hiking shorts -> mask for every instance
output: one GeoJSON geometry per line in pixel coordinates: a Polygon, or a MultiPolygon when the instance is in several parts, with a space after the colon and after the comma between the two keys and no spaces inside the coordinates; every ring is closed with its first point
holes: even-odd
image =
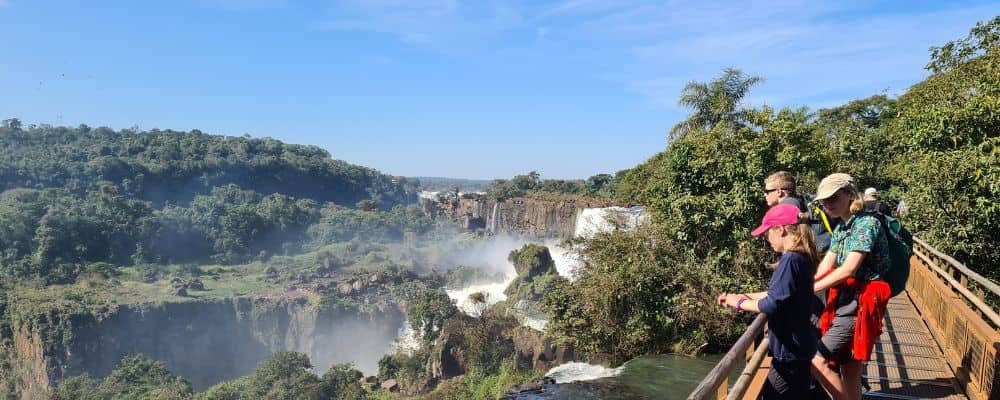
{"type": "Polygon", "coordinates": [[[844,291],[838,297],[838,306],[831,327],[819,340],[817,352],[826,359],[841,364],[853,361],[852,351],[858,307],[856,293],[848,293],[844,291]]]}
{"type": "Polygon", "coordinates": [[[812,378],[809,360],[800,360],[786,361],[772,360],[771,367],[768,373],[767,380],[763,389],[761,398],[765,400],[780,399],[806,399],[810,397],[810,385],[812,378]]]}

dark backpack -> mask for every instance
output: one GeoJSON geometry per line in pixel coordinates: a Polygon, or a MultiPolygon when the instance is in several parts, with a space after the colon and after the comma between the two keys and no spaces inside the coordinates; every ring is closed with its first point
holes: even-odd
{"type": "Polygon", "coordinates": [[[881,223],[883,232],[886,236],[888,245],[889,261],[890,266],[888,271],[883,279],[888,283],[891,289],[891,295],[895,296],[905,290],[910,271],[910,259],[912,255],[913,242],[912,235],[902,224],[898,219],[881,213],[875,214],[881,223]]]}
{"type": "Polygon", "coordinates": [[[828,251],[831,241],[831,237],[833,229],[836,225],[836,221],[830,219],[825,213],[822,208],[815,199],[815,195],[804,194],[800,194],[800,198],[801,204],[805,207],[804,211],[808,213],[810,223],[816,240],[817,250],[821,253],[828,251]]]}

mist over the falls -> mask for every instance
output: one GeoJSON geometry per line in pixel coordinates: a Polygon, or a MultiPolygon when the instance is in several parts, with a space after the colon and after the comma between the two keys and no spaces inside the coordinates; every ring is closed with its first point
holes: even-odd
{"type": "Polygon", "coordinates": [[[391,350],[405,317],[395,310],[370,315],[351,311],[319,311],[296,299],[273,301],[234,299],[229,301],[175,303],[144,309],[124,309],[103,321],[81,321],[71,351],[80,363],[74,367],[96,376],[104,376],[114,369],[123,356],[138,354],[163,362],[173,372],[190,380],[196,389],[202,390],[216,383],[250,374],[264,358],[279,351],[298,351],[308,355],[316,372],[323,374],[332,364],[350,362],[365,374],[374,375],[378,372],[377,359],[391,350]]]}

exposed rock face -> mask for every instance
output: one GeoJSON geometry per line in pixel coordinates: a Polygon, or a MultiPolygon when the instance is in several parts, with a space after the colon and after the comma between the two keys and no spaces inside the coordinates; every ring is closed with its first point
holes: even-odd
{"type": "Polygon", "coordinates": [[[490,234],[510,234],[523,235],[540,238],[558,238],[565,239],[573,236],[575,220],[578,213],[582,208],[606,207],[614,204],[598,200],[573,200],[553,201],[528,198],[518,198],[508,199],[500,202],[480,196],[472,196],[453,199],[444,203],[424,202],[424,211],[433,216],[443,216],[459,222],[469,231],[483,231],[490,234]]]}
{"type": "Polygon", "coordinates": [[[553,340],[542,333],[528,328],[519,328],[514,333],[513,337],[515,349],[520,360],[530,365],[537,371],[546,371],[553,367],[567,362],[576,361],[575,354],[572,347],[556,345],[553,340]]]}
{"type": "Polygon", "coordinates": [[[32,327],[16,326],[14,332],[22,399],[37,399],[59,380],[86,372],[95,377],[107,376],[124,355],[139,354],[164,362],[170,371],[190,380],[196,389],[202,390],[215,383],[250,374],[260,361],[276,351],[289,350],[305,352],[320,372],[336,362],[354,361],[359,368],[370,373],[377,371],[377,355],[388,352],[405,317],[399,311],[390,309],[372,315],[340,310],[321,310],[301,298],[261,299],[238,298],[221,301],[169,303],[145,307],[122,306],[102,319],[89,315],[73,315],[66,321],[49,320],[54,316],[43,316],[39,324],[32,327]],[[70,327],[63,338],[52,338],[51,326],[70,327]]]}
{"type": "Polygon", "coordinates": [[[559,276],[553,259],[547,247],[534,244],[528,244],[517,250],[510,252],[508,259],[514,266],[518,276],[508,285],[504,292],[507,296],[508,302],[516,304],[522,301],[530,301],[535,302],[540,301],[544,294],[551,290],[556,285],[558,280],[564,279],[559,276]]]}
{"type": "Polygon", "coordinates": [[[427,362],[426,370],[429,377],[435,379],[447,379],[465,374],[467,369],[467,361],[463,349],[465,341],[463,318],[459,317],[448,320],[442,328],[439,336],[433,348],[427,362]]]}

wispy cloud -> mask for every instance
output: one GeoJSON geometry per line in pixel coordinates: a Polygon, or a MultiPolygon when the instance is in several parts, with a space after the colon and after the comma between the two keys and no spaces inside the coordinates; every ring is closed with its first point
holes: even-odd
{"type": "Polygon", "coordinates": [[[608,66],[622,70],[616,73],[627,87],[661,105],[674,104],[686,81],[711,79],[725,67],[736,66],[751,74],[764,75],[768,80],[750,100],[779,106],[828,105],[830,98],[852,98],[874,94],[888,87],[891,92],[898,92],[925,76],[922,67],[926,61],[928,47],[963,35],[975,21],[991,14],[989,6],[968,9],[946,9],[918,12],[871,12],[862,5],[842,4],[835,7],[801,1],[778,5],[748,3],[739,7],[722,7],[712,4],[677,7],[673,4],[637,4],[583,19],[576,25],[581,35],[605,43],[613,43],[629,62],[608,66]]]}
{"type": "Polygon", "coordinates": [[[335,3],[331,10],[332,17],[318,25],[323,29],[381,33],[390,35],[405,43],[445,48],[467,44],[472,44],[496,34],[520,25],[522,18],[517,9],[503,1],[463,2],[456,0],[343,0],[335,3]]]}
{"type": "Polygon", "coordinates": [[[461,1],[455,0],[341,0],[334,4],[331,17],[321,25],[326,29],[373,32],[390,35],[405,43],[449,51],[498,52],[528,49],[517,54],[550,60],[570,59],[587,61],[583,65],[595,79],[613,76],[625,89],[641,95],[660,106],[672,107],[683,85],[690,80],[709,80],[726,67],[734,66],[769,79],[750,99],[779,105],[826,104],[832,96],[839,98],[872,94],[888,86],[897,91],[922,78],[928,47],[963,35],[975,21],[997,12],[990,5],[963,9],[942,7],[916,12],[910,6],[894,8],[862,1],[833,3],[815,0],[790,0],[777,3],[767,0],[748,0],[735,4],[647,0],[566,0],[541,4],[508,0],[461,1]]]}

